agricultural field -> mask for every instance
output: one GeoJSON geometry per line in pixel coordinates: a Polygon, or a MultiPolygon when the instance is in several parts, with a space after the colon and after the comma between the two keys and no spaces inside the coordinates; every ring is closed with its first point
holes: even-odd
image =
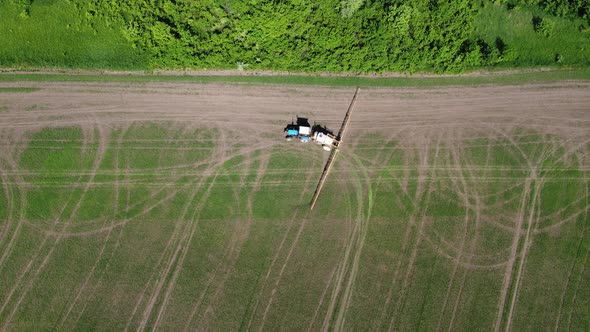
{"type": "Polygon", "coordinates": [[[105,81],[101,82],[0,82],[0,330],[373,330],[590,330],[590,216],[590,81],[572,81],[502,85],[426,87],[362,87],[340,153],[313,212],[308,205],[328,155],[319,146],[285,141],[282,130],[297,114],[338,129],[355,87],[315,87],[296,85],[105,81]]]}

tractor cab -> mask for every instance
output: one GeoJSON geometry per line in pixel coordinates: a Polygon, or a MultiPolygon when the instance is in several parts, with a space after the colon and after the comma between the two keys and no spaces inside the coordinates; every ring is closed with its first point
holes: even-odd
{"type": "Polygon", "coordinates": [[[284,131],[285,131],[286,135],[286,140],[289,141],[290,141],[295,138],[296,139],[298,138],[299,134],[299,127],[293,123],[288,125],[287,126],[284,131]]]}
{"type": "Polygon", "coordinates": [[[297,139],[304,143],[311,141],[312,132],[311,127],[307,118],[297,117],[296,123],[295,121],[285,127],[284,131],[286,135],[286,140],[290,141],[294,139],[297,139]]]}
{"type": "Polygon", "coordinates": [[[311,126],[307,118],[297,117],[297,124],[299,128],[299,138],[301,142],[306,143],[310,141],[312,132],[311,130],[311,126]]]}

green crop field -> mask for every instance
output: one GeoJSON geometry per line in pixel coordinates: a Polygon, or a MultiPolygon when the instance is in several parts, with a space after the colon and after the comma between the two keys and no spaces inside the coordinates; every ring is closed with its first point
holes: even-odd
{"type": "Polygon", "coordinates": [[[28,82],[34,89],[3,83],[0,96],[0,150],[0,329],[5,330],[353,330],[590,330],[590,293],[589,172],[588,81],[507,86],[394,88],[362,88],[341,151],[313,212],[308,205],[328,155],[318,145],[283,141],[282,129],[296,113],[338,127],[351,96],[351,88],[166,82],[28,82]]]}

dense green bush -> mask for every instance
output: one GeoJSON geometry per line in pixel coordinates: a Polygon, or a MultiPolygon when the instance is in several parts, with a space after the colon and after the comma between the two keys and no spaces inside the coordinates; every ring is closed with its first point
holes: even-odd
{"type": "MultiPolygon", "coordinates": [[[[499,35],[483,38],[475,27],[482,9],[482,2],[471,0],[257,0],[58,0],[51,1],[0,0],[0,41],[4,47],[0,51],[0,65],[58,66],[100,68],[237,68],[305,71],[398,72],[456,72],[493,65],[518,63],[517,45],[499,35]]],[[[588,2],[579,0],[522,0],[502,3],[513,7],[535,5],[554,15],[588,17],[588,2]]],[[[555,26],[550,19],[541,19],[538,27],[540,34],[550,38],[554,34],[555,26]]]]}

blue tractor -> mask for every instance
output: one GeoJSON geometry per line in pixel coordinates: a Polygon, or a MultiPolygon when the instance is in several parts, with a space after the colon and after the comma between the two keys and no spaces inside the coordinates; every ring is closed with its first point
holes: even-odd
{"type": "Polygon", "coordinates": [[[293,122],[287,126],[284,130],[286,134],[286,140],[289,141],[296,139],[300,140],[301,142],[306,143],[311,140],[311,126],[307,118],[297,117],[296,122],[293,122]]]}

